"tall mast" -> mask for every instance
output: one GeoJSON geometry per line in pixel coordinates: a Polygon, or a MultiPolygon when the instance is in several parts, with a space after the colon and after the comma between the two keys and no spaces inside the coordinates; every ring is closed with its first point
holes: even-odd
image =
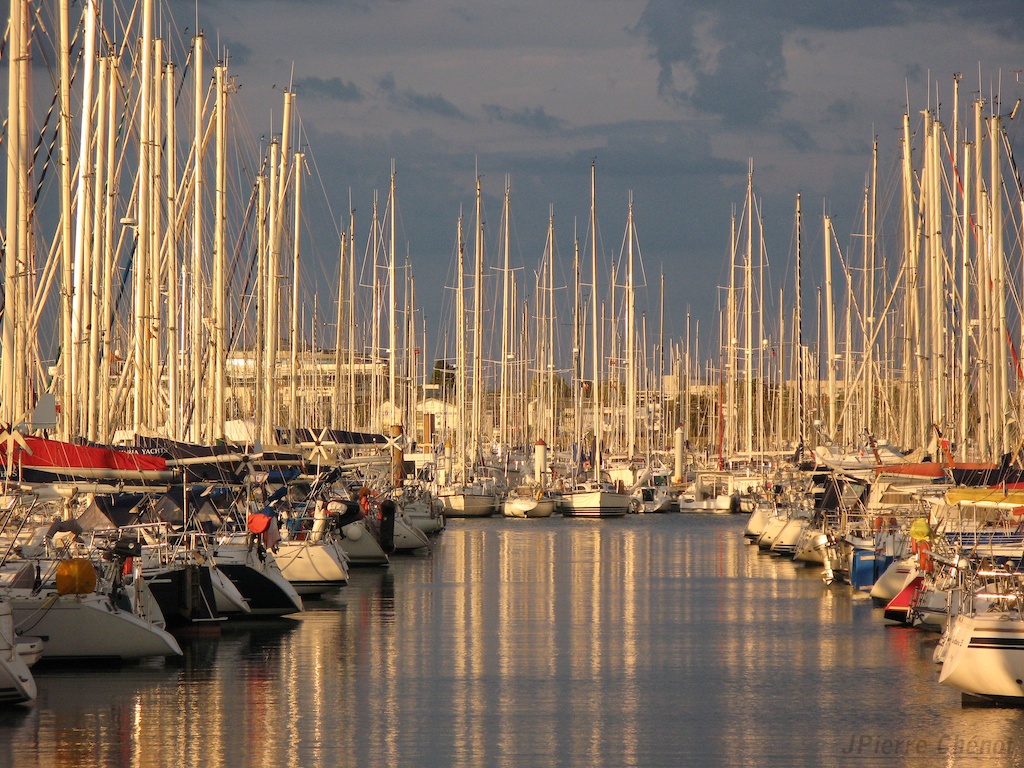
{"type": "Polygon", "coordinates": [[[467,455],[465,414],[466,398],[466,339],[465,316],[465,274],[463,232],[463,219],[461,211],[458,220],[457,243],[456,325],[457,354],[455,411],[457,424],[457,461],[456,468],[462,483],[467,481],[466,464],[467,455]]]}
{"type": "Polygon", "coordinates": [[[553,378],[554,374],[553,326],[553,268],[554,242],[553,205],[549,205],[549,214],[545,253],[542,262],[537,293],[538,315],[538,330],[536,347],[538,351],[537,426],[535,436],[539,439],[546,439],[549,444],[554,444],[553,424],[554,396],[553,378]]]}
{"type": "MultiPolygon", "coordinates": [[[[342,399],[351,400],[351,395],[347,398],[343,398],[342,375],[342,336],[345,323],[345,293],[347,233],[343,230],[341,234],[341,239],[339,253],[339,267],[336,306],[336,324],[334,344],[334,383],[331,419],[331,427],[339,427],[342,423],[342,399]]],[[[351,421],[346,426],[351,429],[351,421]]]]}
{"type": "Polygon", "coordinates": [[[370,402],[371,413],[369,418],[374,430],[384,431],[384,425],[377,422],[377,418],[381,397],[378,365],[380,350],[380,333],[381,319],[379,314],[381,307],[379,266],[378,262],[380,246],[381,227],[379,217],[379,208],[378,193],[375,189],[374,196],[370,238],[370,244],[372,260],[371,275],[371,310],[370,314],[371,338],[371,344],[370,359],[372,368],[371,373],[371,386],[372,392],[370,402]]]}
{"type": "MultiPolygon", "coordinates": [[[[273,438],[274,424],[278,419],[277,362],[280,343],[280,298],[281,260],[286,194],[290,171],[291,114],[295,95],[289,90],[284,93],[282,125],[277,161],[276,179],[272,177],[270,229],[269,245],[270,251],[267,278],[267,319],[265,352],[266,356],[266,380],[267,394],[265,408],[265,439],[273,438]]],[[[272,144],[272,158],[276,145],[272,144]]]]}
{"type": "Polygon", "coordinates": [[[403,424],[398,402],[396,382],[397,374],[396,359],[398,350],[397,333],[398,326],[396,288],[396,263],[395,246],[396,228],[395,215],[396,211],[395,190],[395,164],[392,158],[390,179],[389,198],[389,247],[388,256],[389,342],[388,362],[389,382],[389,399],[391,410],[391,427],[403,424]]]}
{"type": "Polygon", "coordinates": [[[503,252],[502,291],[502,330],[500,376],[499,439],[502,451],[506,451],[510,445],[510,439],[508,431],[509,380],[508,371],[509,345],[509,326],[511,321],[510,288],[510,182],[508,174],[505,178],[505,191],[502,215],[502,248],[503,252]]]}
{"type": "Polygon", "coordinates": [[[753,256],[753,220],[754,216],[752,186],[753,159],[748,160],[748,178],[746,198],[747,215],[746,228],[746,257],[744,270],[745,320],[745,409],[746,426],[745,443],[747,453],[752,455],[753,449],[754,422],[753,393],[753,317],[754,309],[752,260],[753,256]]]}
{"type": "Polygon", "coordinates": [[[796,202],[796,255],[795,278],[796,287],[795,291],[796,359],[797,386],[796,409],[796,431],[798,445],[801,449],[805,446],[804,377],[803,331],[802,318],[802,225],[801,196],[797,193],[796,202]]]}
{"type": "Polygon", "coordinates": [[[26,404],[23,361],[18,359],[23,332],[25,307],[20,304],[20,287],[25,266],[21,261],[23,241],[27,240],[27,232],[22,225],[25,218],[22,209],[28,188],[26,146],[22,138],[25,133],[24,123],[31,97],[26,87],[30,50],[28,35],[29,3],[25,0],[11,0],[8,49],[9,84],[8,88],[7,173],[6,246],[4,256],[4,277],[7,297],[2,320],[2,361],[0,402],[3,422],[12,428],[25,409],[26,404]]]}
{"type": "Polygon", "coordinates": [[[832,229],[830,217],[826,214],[824,220],[825,296],[827,360],[826,364],[828,388],[827,392],[829,413],[828,428],[830,438],[834,440],[836,432],[836,383],[835,360],[836,356],[835,345],[835,310],[833,302],[832,247],[832,229]]]}
{"type": "Polygon", "coordinates": [[[484,226],[482,219],[482,200],[481,179],[478,173],[476,179],[476,219],[473,320],[474,324],[472,390],[471,444],[473,451],[472,464],[477,462],[481,437],[483,396],[482,366],[483,356],[483,322],[482,318],[483,300],[484,226]]]}
{"type": "Polygon", "coordinates": [[[572,437],[578,449],[582,443],[582,382],[584,374],[583,367],[583,357],[581,347],[584,342],[581,325],[583,321],[581,303],[581,280],[580,247],[579,238],[574,226],[573,286],[574,293],[573,304],[572,369],[573,373],[574,411],[574,427],[575,431],[572,437]]]}
{"type": "Polygon", "coordinates": [[[118,57],[111,54],[107,63],[108,77],[107,93],[101,97],[107,100],[105,137],[108,204],[104,207],[102,256],[98,264],[103,274],[101,298],[99,308],[102,327],[101,352],[98,364],[100,371],[98,434],[105,440],[110,438],[109,419],[111,389],[107,384],[109,379],[112,344],[112,281],[114,258],[114,208],[108,201],[117,196],[118,184],[113,172],[115,165],[115,139],[117,128],[117,99],[120,88],[113,74],[118,68],[118,57]]]}
{"type": "Polygon", "coordinates": [[[719,431],[719,444],[720,462],[725,454],[732,454],[738,443],[737,437],[738,427],[736,412],[737,393],[736,388],[737,364],[737,328],[736,261],[738,246],[738,237],[736,217],[734,208],[731,218],[730,237],[730,260],[725,329],[726,358],[725,383],[725,402],[720,404],[720,417],[723,412],[730,414],[728,419],[720,418],[719,431]]]}
{"type": "Polygon", "coordinates": [[[150,316],[151,242],[150,238],[151,220],[150,182],[153,144],[151,133],[151,107],[153,43],[152,27],[153,0],[143,0],[139,126],[139,153],[136,247],[133,262],[135,301],[135,327],[134,348],[135,352],[133,429],[138,432],[144,424],[148,426],[153,395],[149,390],[152,361],[149,357],[150,348],[148,342],[150,316]]]}
{"type": "MultiPolygon", "coordinates": [[[[74,244],[72,240],[72,174],[74,163],[71,156],[72,122],[70,95],[71,82],[70,63],[71,37],[69,19],[69,0],[60,0],[59,11],[60,49],[59,53],[60,147],[60,163],[61,247],[63,299],[61,305],[62,352],[60,357],[62,381],[61,392],[60,434],[65,441],[71,434],[72,402],[72,389],[75,383],[73,366],[72,305],[74,290],[74,244]]],[[[93,0],[87,0],[86,13],[92,12],[94,4],[93,0]]],[[[11,9],[11,22],[13,27],[15,16],[14,2],[11,9]]],[[[8,66],[13,74],[14,69],[12,60],[8,66]]],[[[106,99],[106,94],[100,94],[99,98],[106,99]]],[[[11,90],[9,94],[14,95],[17,90],[11,90]]],[[[12,230],[6,229],[9,238],[12,230]]],[[[12,169],[8,168],[9,180],[12,169]]],[[[9,108],[8,116],[14,112],[9,108]]],[[[12,36],[11,45],[16,40],[12,36]]]]}
{"type": "Polygon", "coordinates": [[[163,228],[162,213],[164,206],[163,185],[162,138],[162,102],[163,40],[157,36],[153,41],[153,61],[151,66],[150,101],[150,184],[148,202],[150,210],[150,224],[147,235],[149,239],[147,277],[148,295],[146,302],[148,329],[146,340],[148,347],[146,357],[149,362],[146,389],[149,394],[147,424],[151,429],[166,426],[166,417],[160,407],[163,400],[161,393],[161,356],[164,331],[163,314],[166,310],[163,294],[163,275],[160,269],[163,251],[163,228]]]}
{"type": "Polygon", "coordinates": [[[300,259],[301,225],[301,191],[302,165],[304,154],[297,152],[294,157],[295,194],[293,228],[293,246],[291,300],[290,335],[290,391],[289,395],[290,405],[289,410],[290,422],[289,427],[291,444],[296,442],[295,431],[300,420],[298,404],[299,373],[298,360],[298,351],[300,343],[299,322],[299,312],[301,264],[300,259]]]}
{"type": "Polygon", "coordinates": [[[869,204],[867,258],[865,312],[866,316],[865,383],[865,426],[869,433],[874,433],[873,415],[874,411],[873,393],[874,369],[874,342],[876,325],[882,321],[875,317],[875,272],[877,261],[877,187],[878,165],[878,140],[876,135],[873,140],[872,157],[871,190],[869,204]]]}
{"type": "MultiPolygon", "coordinates": [[[[1002,200],[1003,184],[1000,163],[1002,140],[1001,116],[994,114],[989,118],[990,188],[990,235],[993,270],[995,276],[994,287],[994,299],[996,303],[996,332],[993,345],[997,352],[993,361],[997,369],[995,406],[996,414],[1009,414],[1008,391],[1008,369],[1009,363],[1007,347],[1008,331],[1002,200]]],[[[1000,454],[1006,454],[1010,449],[1010,419],[1001,417],[998,438],[1000,454]]]]}
{"type": "Polygon", "coordinates": [[[914,377],[920,353],[920,327],[918,311],[918,284],[919,264],[916,216],[914,209],[914,177],[912,165],[912,150],[910,138],[909,113],[905,111],[903,123],[902,186],[905,274],[905,337],[903,361],[905,394],[903,405],[904,422],[901,432],[907,440],[919,421],[914,419],[914,413],[919,407],[914,405],[914,377]]]}
{"type": "Polygon", "coordinates": [[[226,156],[227,150],[226,81],[226,66],[220,62],[215,68],[216,105],[215,110],[216,152],[213,288],[212,300],[214,337],[213,379],[214,383],[211,413],[212,421],[209,433],[212,440],[217,441],[224,438],[225,416],[227,343],[226,278],[227,261],[225,200],[227,191],[226,156]]]}
{"type": "Polygon", "coordinates": [[[599,358],[599,324],[598,293],[596,207],[596,162],[592,162],[591,185],[591,207],[590,212],[592,291],[591,297],[592,323],[592,368],[593,390],[592,395],[594,431],[594,454],[592,460],[595,480],[600,482],[601,476],[600,472],[602,447],[602,407],[601,388],[599,382],[600,367],[599,358]]]}
{"type": "MultiPolygon", "coordinates": [[[[993,358],[990,327],[992,292],[988,290],[978,290],[979,357],[982,364],[978,366],[979,443],[982,460],[990,460],[998,450],[993,444],[992,410],[994,405],[993,394],[991,390],[993,358]]],[[[974,186],[975,194],[974,209],[977,273],[978,286],[991,286],[990,252],[988,247],[989,229],[983,173],[983,140],[985,136],[982,119],[983,101],[979,98],[973,103],[974,137],[972,170],[975,181],[974,186]]]]}
{"type": "Polygon", "coordinates": [[[190,298],[185,302],[189,315],[189,322],[192,404],[192,414],[190,424],[190,435],[193,442],[199,442],[202,438],[202,431],[204,400],[202,396],[202,313],[201,309],[203,210],[202,198],[204,186],[203,120],[204,116],[203,63],[204,37],[200,34],[193,38],[194,112],[192,156],[193,160],[192,243],[191,264],[189,271],[190,281],[190,298]]]}
{"type": "MultiPolygon", "coordinates": [[[[88,403],[83,402],[87,396],[82,383],[88,380],[88,372],[80,373],[83,362],[85,332],[88,322],[83,316],[90,286],[88,273],[90,240],[88,225],[93,187],[89,156],[93,141],[94,115],[92,110],[94,73],[96,65],[97,7],[94,0],[88,0],[84,14],[84,32],[82,66],[82,91],[83,107],[79,132],[79,160],[77,180],[77,213],[71,281],[67,297],[70,302],[70,330],[66,337],[67,346],[62,350],[62,358],[66,358],[64,369],[69,377],[65,389],[66,400],[61,411],[66,411],[68,436],[86,433],[87,415],[82,412],[83,407],[88,408],[88,403]]],[[[8,139],[18,140],[14,124],[9,124],[8,139]]],[[[69,113],[67,117],[69,131],[71,117],[69,113]]],[[[12,33],[14,5],[12,3],[12,33]]],[[[12,120],[15,115],[13,111],[9,113],[12,120]]],[[[67,161],[70,166],[70,149],[67,161]]],[[[17,60],[12,56],[11,64],[17,60]]],[[[67,107],[70,113],[70,100],[67,107]]]]}
{"type": "Polygon", "coordinates": [[[963,185],[961,218],[962,224],[961,234],[962,238],[961,315],[963,322],[960,355],[960,413],[958,443],[961,447],[961,458],[965,461],[968,457],[967,439],[969,432],[968,412],[969,398],[969,332],[971,304],[969,298],[970,274],[971,270],[970,257],[971,232],[973,219],[971,206],[973,190],[971,183],[972,179],[971,156],[972,145],[968,142],[963,143],[963,167],[961,175],[963,185]]]}
{"type": "Polygon", "coordinates": [[[353,207],[350,192],[349,207],[350,218],[349,223],[349,250],[347,284],[347,293],[348,297],[346,319],[348,334],[347,352],[348,356],[348,397],[346,398],[348,409],[346,426],[350,429],[354,428],[356,424],[355,329],[355,285],[356,281],[355,272],[355,211],[353,207]]]}
{"type": "Polygon", "coordinates": [[[636,449],[636,400],[637,396],[635,334],[635,307],[634,256],[633,247],[635,235],[633,213],[633,196],[630,190],[628,203],[627,244],[626,319],[625,331],[626,337],[626,364],[625,368],[626,382],[626,399],[627,461],[632,462],[636,449]]]}
{"type": "Polygon", "coordinates": [[[180,440],[180,379],[179,372],[180,358],[179,324],[178,269],[177,180],[175,104],[174,100],[175,82],[175,65],[167,61],[164,71],[166,122],[165,175],[165,213],[168,231],[166,255],[166,267],[162,278],[167,296],[166,306],[167,326],[168,415],[167,420],[170,438],[180,440]]]}
{"type": "MultiPolygon", "coordinates": [[[[101,57],[99,61],[99,73],[96,102],[96,130],[91,221],[92,243],[88,250],[88,278],[91,284],[80,306],[88,333],[87,348],[83,350],[85,363],[83,374],[87,382],[83,391],[84,397],[77,401],[84,407],[83,419],[79,425],[82,434],[89,440],[96,441],[99,437],[99,423],[100,387],[106,387],[108,382],[100,377],[104,374],[104,361],[99,359],[100,330],[100,301],[105,289],[104,282],[106,273],[102,271],[103,252],[105,185],[105,154],[107,91],[108,76],[111,72],[111,57],[101,57]]],[[[89,158],[83,155],[82,163],[88,162],[89,158]]]]}

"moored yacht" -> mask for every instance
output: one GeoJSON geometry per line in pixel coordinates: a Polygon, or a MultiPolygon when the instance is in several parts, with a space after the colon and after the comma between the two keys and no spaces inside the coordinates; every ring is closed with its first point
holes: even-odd
{"type": "Polygon", "coordinates": [[[970,696],[1024,703],[1024,613],[1022,609],[1023,590],[1020,574],[997,570],[979,570],[973,574],[981,588],[966,590],[966,602],[948,630],[939,682],[957,689],[970,696]]]}
{"type": "Polygon", "coordinates": [[[568,517],[620,517],[629,513],[631,506],[631,496],[610,483],[591,480],[580,484],[562,494],[561,505],[561,515],[568,517]]]}

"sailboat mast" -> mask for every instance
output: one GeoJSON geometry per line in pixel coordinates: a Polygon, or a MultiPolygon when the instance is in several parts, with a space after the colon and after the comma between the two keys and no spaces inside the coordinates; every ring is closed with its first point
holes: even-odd
{"type": "Polygon", "coordinates": [[[142,72],[139,84],[139,171],[138,196],[136,200],[137,224],[133,270],[135,278],[135,329],[134,406],[132,426],[136,432],[149,423],[150,408],[153,398],[149,390],[151,361],[149,357],[149,328],[150,262],[152,257],[150,251],[150,182],[153,142],[151,134],[151,114],[153,50],[153,0],[142,0],[142,72]]]}
{"type": "Polygon", "coordinates": [[[507,451],[510,445],[510,439],[508,431],[509,380],[508,371],[509,348],[510,302],[510,182],[508,174],[505,178],[505,191],[502,216],[503,271],[502,276],[502,330],[500,376],[499,439],[502,452],[507,451]]]}
{"type": "Polygon", "coordinates": [[[593,412],[594,450],[592,460],[595,480],[600,481],[601,477],[600,471],[602,447],[602,406],[599,381],[600,368],[599,359],[599,326],[598,291],[596,209],[596,163],[592,161],[591,184],[591,207],[590,212],[592,291],[591,297],[592,323],[591,333],[592,367],[593,390],[592,394],[593,412]]]}
{"type": "MultiPolygon", "coordinates": [[[[62,349],[60,360],[62,375],[61,402],[59,433],[64,441],[71,437],[72,393],[75,382],[73,367],[72,306],[74,291],[74,244],[72,240],[72,174],[74,163],[71,156],[72,124],[70,93],[71,84],[70,61],[71,38],[69,18],[69,0],[60,0],[59,9],[59,89],[60,111],[59,133],[60,141],[60,161],[61,251],[63,299],[61,303],[61,339],[62,349]]],[[[15,19],[14,1],[11,8],[12,29],[15,19]]],[[[93,8],[93,0],[87,0],[86,12],[93,8]]],[[[14,72],[13,59],[7,65],[14,72]]],[[[9,226],[6,231],[9,239],[12,230],[9,226]]],[[[99,98],[105,100],[107,95],[101,93],[99,98]]],[[[8,93],[15,94],[17,89],[12,89],[8,93]]],[[[8,116],[14,112],[9,107],[8,116]]],[[[12,37],[11,44],[17,40],[12,37]]]]}
{"type": "Polygon", "coordinates": [[[797,391],[796,404],[797,408],[796,429],[798,448],[803,449],[805,442],[804,428],[805,424],[804,377],[805,372],[804,365],[802,310],[802,222],[801,195],[797,193],[796,202],[796,242],[795,291],[796,359],[797,391]]]}
{"type": "Polygon", "coordinates": [[[298,355],[299,343],[299,315],[298,311],[301,268],[300,254],[301,226],[301,186],[303,154],[297,152],[294,156],[295,182],[294,195],[293,244],[290,328],[290,363],[289,422],[290,441],[293,445],[296,441],[295,431],[299,422],[298,394],[299,376],[298,355]]]}
{"type": "Polygon", "coordinates": [[[827,370],[829,419],[828,423],[829,437],[834,439],[836,427],[836,416],[835,325],[835,314],[833,300],[833,284],[831,247],[832,243],[832,230],[830,217],[826,214],[824,218],[825,298],[827,358],[826,366],[827,370]]]}
{"type": "MultiPolygon", "coordinates": [[[[193,38],[192,62],[194,78],[194,112],[192,153],[193,161],[192,240],[191,264],[189,271],[189,300],[185,302],[189,315],[189,336],[192,409],[190,424],[190,437],[193,442],[200,442],[202,435],[202,412],[205,404],[202,395],[202,314],[201,309],[203,214],[202,196],[204,189],[203,167],[204,163],[203,140],[204,94],[203,65],[204,39],[201,34],[193,38]]],[[[264,406],[264,412],[270,409],[264,406]]]]}
{"type": "Polygon", "coordinates": [[[637,382],[635,338],[635,294],[634,271],[634,251],[633,247],[635,235],[633,213],[633,194],[630,190],[628,205],[627,238],[627,274],[625,304],[626,302],[626,324],[624,329],[626,346],[626,364],[625,368],[626,384],[626,401],[627,460],[631,463],[636,451],[636,414],[637,382]]]}
{"type": "MultiPolygon", "coordinates": [[[[25,0],[12,0],[10,7],[8,73],[7,177],[6,239],[4,257],[4,277],[7,297],[2,320],[2,346],[0,352],[2,362],[0,402],[3,423],[12,427],[21,414],[21,375],[15,350],[19,327],[23,322],[23,308],[19,306],[17,285],[21,274],[19,259],[21,239],[28,236],[21,228],[21,204],[24,198],[23,187],[27,185],[26,166],[21,138],[21,123],[29,94],[22,89],[22,68],[29,66],[24,56],[30,43],[25,39],[29,6],[25,0]]],[[[69,392],[74,383],[68,382],[69,392]]]]}
{"type": "Polygon", "coordinates": [[[574,432],[572,436],[578,451],[582,443],[582,397],[583,359],[581,347],[583,343],[581,328],[581,279],[580,256],[580,243],[574,224],[573,288],[573,331],[572,352],[573,378],[574,432]]]}
{"type": "Polygon", "coordinates": [[[165,312],[166,316],[168,391],[167,422],[171,439],[180,440],[180,358],[178,272],[179,263],[178,242],[177,158],[176,145],[177,138],[174,95],[175,89],[175,64],[167,62],[164,69],[166,124],[165,153],[165,214],[167,222],[166,259],[163,275],[163,282],[167,296],[165,312]]]}
{"type": "Polygon", "coordinates": [[[212,302],[214,335],[213,356],[213,376],[214,386],[211,412],[212,420],[209,434],[212,441],[223,440],[225,421],[227,337],[226,288],[227,253],[226,244],[226,217],[225,200],[227,192],[226,157],[227,145],[226,86],[226,66],[221,63],[215,69],[216,105],[215,109],[216,151],[213,291],[212,302]]]}
{"type": "Polygon", "coordinates": [[[753,261],[753,220],[754,216],[752,186],[753,159],[748,161],[748,177],[746,199],[747,214],[746,227],[746,255],[744,271],[745,321],[745,411],[746,427],[745,444],[748,455],[753,453],[754,418],[753,397],[753,316],[754,308],[752,259],[753,261]]]}
{"type": "MultiPolygon", "coordinates": [[[[336,322],[334,344],[334,383],[331,418],[331,426],[337,428],[342,424],[342,404],[343,400],[342,373],[342,337],[345,320],[345,308],[346,253],[348,233],[343,230],[341,236],[339,255],[339,266],[336,305],[336,322]]],[[[351,421],[346,428],[352,429],[351,421]]]]}
{"type": "Polygon", "coordinates": [[[457,350],[455,412],[457,428],[457,457],[456,470],[462,482],[466,482],[466,461],[468,450],[466,443],[466,430],[465,415],[467,378],[466,373],[465,286],[465,274],[463,232],[463,218],[461,210],[458,221],[457,244],[456,325],[456,344],[457,350]]]}
{"type": "Polygon", "coordinates": [[[350,218],[349,222],[347,292],[347,311],[345,315],[348,333],[347,353],[348,357],[348,395],[346,399],[348,408],[346,426],[351,430],[356,424],[355,347],[355,247],[355,211],[353,207],[350,192],[349,203],[350,218]]]}
{"type": "Polygon", "coordinates": [[[473,453],[472,461],[474,465],[479,458],[482,425],[483,387],[482,365],[483,361],[483,273],[484,251],[484,225],[482,219],[482,198],[481,177],[476,174],[476,212],[474,286],[473,321],[473,352],[472,391],[471,442],[473,453]]]}
{"type": "MultiPolygon", "coordinates": [[[[86,295],[80,305],[83,316],[84,326],[88,331],[87,344],[84,349],[84,380],[83,397],[77,400],[83,407],[82,420],[79,427],[86,438],[92,441],[98,440],[99,396],[102,368],[99,353],[100,313],[99,304],[103,289],[104,274],[101,270],[104,227],[103,223],[105,171],[105,122],[107,81],[111,63],[109,57],[101,57],[98,61],[99,74],[96,92],[96,137],[93,163],[91,244],[87,250],[88,269],[83,277],[83,285],[86,277],[90,284],[86,295]]],[[[89,162],[88,156],[83,156],[82,162],[89,162]]]]}
{"type": "Polygon", "coordinates": [[[548,435],[548,442],[555,446],[557,434],[555,414],[555,346],[554,341],[555,325],[554,292],[554,266],[555,238],[553,220],[553,204],[549,211],[549,227],[548,240],[549,244],[547,264],[546,293],[543,299],[548,304],[544,313],[546,321],[546,339],[544,343],[546,350],[546,355],[544,371],[547,377],[547,406],[548,410],[544,411],[545,429],[548,435]]]}
{"type": "Polygon", "coordinates": [[[398,329],[396,286],[396,262],[395,249],[396,227],[395,216],[396,212],[395,189],[395,163],[392,158],[390,179],[389,198],[389,240],[388,263],[388,293],[389,341],[388,362],[389,384],[389,400],[391,411],[391,427],[399,426],[403,423],[397,398],[397,371],[396,360],[398,349],[397,333],[398,329]]]}

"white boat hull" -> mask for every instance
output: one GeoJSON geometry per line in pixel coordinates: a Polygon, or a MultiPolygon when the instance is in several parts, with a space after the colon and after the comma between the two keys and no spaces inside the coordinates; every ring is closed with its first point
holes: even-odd
{"type": "Polygon", "coordinates": [[[762,550],[769,550],[788,523],[788,518],[784,517],[775,517],[770,520],[765,527],[761,535],[757,540],[758,547],[762,550]]]}
{"type": "Polygon", "coordinates": [[[805,518],[790,518],[771,546],[770,549],[772,553],[791,557],[795,554],[798,543],[804,531],[809,526],[809,521],[805,518]]]}
{"type": "Polygon", "coordinates": [[[870,592],[870,596],[876,604],[885,605],[895,598],[909,582],[917,574],[917,570],[911,558],[893,561],[875,583],[870,592]]]}
{"type": "Polygon", "coordinates": [[[723,495],[715,496],[703,499],[697,499],[691,495],[687,494],[682,494],[678,500],[679,512],[695,512],[730,513],[733,511],[734,504],[732,496],[723,495]]]}
{"type": "Polygon", "coordinates": [[[961,614],[957,617],[950,631],[939,681],[973,696],[1003,698],[1024,701],[1024,634],[1024,620],[1009,619],[1006,613],[995,612],[972,615],[961,614]]]}
{"type": "Polygon", "coordinates": [[[299,595],[316,595],[347,584],[349,576],[347,557],[342,549],[332,539],[323,539],[319,541],[312,541],[308,540],[289,540],[279,542],[275,556],[279,568],[284,576],[293,586],[299,595]]]}
{"type": "Polygon", "coordinates": [[[562,496],[561,510],[563,516],[604,517],[616,517],[626,515],[630,510],[631,498],[628,494],[602,490],[569,491],[562,496]]]}
{"type": "Polygon", "coordinates": [[[401,513],[394,518],[393,542],[396,552],[410,552],[425,548],[429,548],[430,542],[425,533],[408,522],[401,513]]]}
{"type": "Polygon", "coordinates": [[[441,532],[445,526],[445,517],[442,505],[438,504],[436,510],[433,504],[421,499],[417,499],[409,501],[400,501],[401,512],[409,523],[427,535],[431,535],[441,532]]]}
{"type": "Polygon", "coordinates": [[[246,534],[232,534],[219,542],[214,555],[219,569],[232,581],[244,598],[249,607],[249,614],[256,616],[280,616],[303,611],[301,598],[290,582],[284,577],[271,552],[264,552],[261,558],[256,546],[248,547],[246,534]]]}
{"type": "Polygon", "coordinates": [[[37,697],[36,684],[27,664],[19,649],[19,643],[15,633],[12,607],[4,602],[0,602],[0,704],[31,702],[37,697]]]}
{"type": "Polygon", "coordinates": [[[511,496],[505,499],[503,506],[503,513],[505,517],[522,518],[540,518],[549,517],[554,513],[555,505],[554,499],[546,496],[538,499],[531,495],[529,496],[511,496]]]}
{"type": "Polygon", "coordinates": [[[341,529],[342,537],[339,544],[346,554],[350,565],[386,565],[390,562],[388,556],[362,519],[345,525],[341,529]]]}
{"type": "Polygon", "coordinates": [[[458,493],[439,495],[439,497],[444,504],[444,514],[448,517],[487,517],[494,514],[496,506],[495,496],[488,494],[458,493]]]}
{"type": "Polygon", "coordinates": [[[771,516],[772,510],[765,506],[757,506],[751,514],[746,525],[744,532],[744,537],[751,540],[755,540],[760,536],[771,516]]]}
{"type": "Polygon", "coordinates": [[[182,652],[175,638],[166,631],[139,617],[112,604],[108,596],[95,593],[80,595],[59,595],[55,592],[46,592],[34,595],[29,591],[15,589],[8,595],[16,627],[44,640],[43,659],[98,658],[128,660],[161,656],[180,656],[182,652]]]}

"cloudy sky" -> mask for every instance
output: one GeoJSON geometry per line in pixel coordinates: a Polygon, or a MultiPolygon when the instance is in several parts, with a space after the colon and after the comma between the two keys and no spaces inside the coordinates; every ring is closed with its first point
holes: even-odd
{"type": "MultiPolygon", "coordinates": [[[[665,275],[669,331],[681,335],[687,307],[706,329],[714,325],[719,285],[726,283],[730,214],[743,204],[748,158],[753,160],[755,193],[760,197],[774,290],[792,276],[792,224],[795,194],[802,193],[807,233],[805,274],[812,285],[820,274],[820,212],[830,211],[841,242],[853,242],[874,136],[879,140],[880,187],[886,189],[898,158],[902,116],[908,103],[914,127],[922,109],[937,107],[948,119],[954,73],[962,73],[961,101],[997,97],[1005,114],[1022,92],[1024,3],[1014,0],[863,0],[825,3],[818,0],[504,0],[482,3],[438,0],[211,0],[198,6],[199,26],[230,55],[230,66],[254,134],[269,133],[280,116],[281,90],[292,82],[310,152],[336,219],[346,214],[350,189],[364,238],[375,189],[385,198],[391,159],[396,163],[400,220],[429,329],[441,318],[460,205],[472,211],[475,165],[483,177],[489,247],[494,250],[505,174],[511,176],[514,225],[513,260],[532,271],[543,252],[549,206],[553,206],[560,259],[571,260],[574,223],[583,237],[589,212],[589,163],[596,160],[601,250],[608,260],[618,257],[632,189],[639,244],[654,306],[659,272],[665,275]]],[[[194,27],[192,4],[174,2],[177,25],[194,27]]],[[[329,242],[322,249],[332,259],[337,246],[329,242]]]]}

